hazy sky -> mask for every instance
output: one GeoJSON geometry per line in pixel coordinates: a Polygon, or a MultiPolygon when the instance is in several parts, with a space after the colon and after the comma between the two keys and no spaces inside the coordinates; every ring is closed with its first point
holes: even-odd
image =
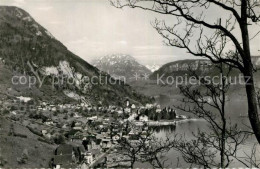
{"type": "MultiPolygon", "coordinates": [[[[174,20],[174,17],[165,18],[165,16],[161,16],[154,13],[135,9],[124,8],[123,10],[117,9],[111,6],[108,0],[0,0],[0,5],[14,5],[22,8],[28,12],[36,21],[48,30],[70,50],[84,59],[89,62],[95,58],[105,55],[115,53],[119,53],[130,54],[135,57],[138,61],[144,64],[161,64],[180,59],[192,58],[184,50],[166,46],[162,43],[163,39],[155,30],[151,25],[151,23],[156,17],[160,19],[164,18],[168,21],[174,20]]],[[[256,41],[257,43],[252,43],[253,54],[259,55],[259,37],[256,41]]]]}

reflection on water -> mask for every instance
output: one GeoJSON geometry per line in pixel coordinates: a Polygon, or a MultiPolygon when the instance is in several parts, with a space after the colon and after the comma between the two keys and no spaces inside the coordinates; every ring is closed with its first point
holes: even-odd
{"type": "MultiPolygon", "coordinates": [[[[198,133],[198,128],[199,130],[207,132],[208,130],[207,124],[205,120],[199,120],[201,119],[197,120],[188,120],[184,122],[180,123],[179,124],[178,122],[176,126],[165,126],[153,127],[152,129],[156,132],[156,136],[159,138],[172,138],[176,136],[176,134],[185,138],[185,140],[189,140],[194,138],[194,134],[198,133]]],[[[183,168],[190,167],[190,164],[186,163],[182,158],[182,155],[177,151],[173,149],[168,152],[166,166],[172,168],[181,167],[183,168]]],[[[250,154],[255,143],[257,143],[257,142],[254,136],[250,137],[249,137],[245,144],[238,150],[237,155],[241,157],[241,156],[245,156],[245,153],[250,154]]],[[[245,167],[245,166],[238,162],[238,161],[234,160],[231,165],[230,167],[245,167]]],[[[148,164],[143,163],[139,163],[135,166],[140,168],[142,167],[146,168],[151,166],[148,164]]],[[[260,161],[260,154],[257,154],[257,157],[260,161]]],[[[260,146],[256,147],[259,152],[260,152],[260,146]]]]}
{"type": "Polygon", "coordinates": [[[149,127],[153,132],[158,133],[162,132],[167,133],[172,133],[176,130],[176,126],[174,125],[169,125],[167,126],[153,126],[149,127]]]}
{"type": "MultiPolygon", "coordinates": [[[[194,138],[194,133],[196,134],[198,131],[198,129],[202,131],[208,132],[209,129],[207,124],[205,120],[185,120],[187,121],[180,122],[175,126],[165,126],[153,127],[153,129],[156,133],[156,136],[159,138],[174,137],[176,134],[184,136],[186,140],[189,140],[194,138]]],[[[249,121],[247,117],[242,118],[239,116],[243,115],[243,116],[247,114],[247,106],[245,101],[240,99],[232,99],[234,100],[228,102],[227,105],[226,109],[229,117],[227,119],[231,121],[233,125],[234,124],[238,124],[239,128],[242,130],[249,130],[248,126],[250,126],[249,121]]],[[[190,164],[187,163],[181,158],[182,156],[179,152],[173,149],[172,148],[167,155],[168,160],[167,163],[168,167],[174,167],[172,168],[180,167],[184,168],[185,167],[190,167],[190,164]]],[[[254,136],[247,138],[246,144],[236,153],[240,156],[245,156],[244,152],[249,154],[252,150],[253,147],[257,142],[254,136]]],[[[245,167],[240,163],[234,160],[234,161],[230,167],[245,167]]],[[[139,164],[135,167],[148,167],[147,164],[137,163],[139,164]]],[[[260,154],[257,154],[257,157],[260,161],[260,154]]],[[[255,147],[260,151],[260,146],[255,147]]]]}

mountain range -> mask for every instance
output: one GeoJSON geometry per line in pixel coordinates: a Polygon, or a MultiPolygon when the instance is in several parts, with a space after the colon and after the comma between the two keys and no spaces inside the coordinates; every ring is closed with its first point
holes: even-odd
{"type": "MultiPolygon", "coordinates": [[[[141,75],[150,75],[150,79],[155,79],[157,75],[165,74],[165,76],[175,74],[175,75],[187,73],[190,63],[194,70],[206,73],[211,66],[210,61],[201,59],[177,61],[166,64],[159,68],[155,66],[157,70],[153,72],[143,65],[137,62],[132,56],[123,54],[117,54],[104,56],[93,62],[93,66],[78,56],[71,52],[47,30],[35,21],[27,12],[20,8],[9,6],[1,6],[0,10],[0,94],[1,98],[22,96],[37,98],[43,100],[51,100],[54,102],[77,102],[81,101],[89,103],[99,104],[122,104],[120,102],[126,99],[130,99],[138,103],[146,103],[152,100],[148,97],[144,96],[127,84],[116,78],[123,76],[129,79],[134,78],[135,74],[141,75]],[[15,76],[17,80],[23,76],[26,83],[14,84],[12,81],[15,76]],[[108,83],[89,83],[94,76],[96,80],[103,81],[107,79],[112,80],[108,83]],[[31,76],[35,77],[36,83],[28,87],[31,76]],[[74,82],[72,85],[69,80],[74,82]],[[44,81],[43,85],[40,81],[44,81]]],[[[254,57],[253,61],[257,67],[260,63],[259,57],[254,57]]]]}
{"type": "Polygon", "coordinates": [[[209,60],[203,59],[191,60],[193,59],[189,59],[185,60],[180,60],[168,63],[164,65],[157,70],[153,72],[150,76],[151,79],[155,79],[162,76],[168,77],[169,76],[182,76],[190,73],[190,69],[193,69],[191,70],[195,71],[200,74],[203,72],[207,72],[208,71],[213,67],[211,62],[209,60]]]}
{"type": "Polygon", "coordinates": [[[0,93],[2,97],[24,96],[36,98],[44,100],[51,100],[54,102],[63,102],[82,101],[95,104],[121,104],[117,101],[127,98],[140,103],[148,102],[149,98],[139,94],[129,86],[113,78],[107,73],[101,71],[70,51],[47,30],[39,24],[23,9],[11,6],[0,6],[0,53],[0,93]],[[17,77],[18,81],[22,76],[27,83],[19,83],[19,85],[12,83],[13,77],[17,77]],[[37,83],[29,87],[28,86],[30,78],[36,80],[37,83]],[[100,81],[108,79],[111,81],[101,83],[100,81]],[[91,83],[94,76],[97,82],[91,83]],[[40,83],[44,78],[44,84],[40,83]],[[67,82],[69,81],[74,83],[72,84],[67,82]]]}
{"type": "MultiPolygon", "coordinates": [[[[164,65],[150,75],[150,79],[155,79],[162,76],[166,77],[171,76],[183,76],[186,74],[190,74],[191,72],[191,70],[195,72],[196,72],[197,75],[214,75],[219,72],[215,67],[213,63],[209,60],[205,59],[188,59],[184,60],[180,60],[168,63],[164,65]]],[[[253,56],[252,59],[253,65],[257,68],[259,68],[260,66],[260,56],[253,56]]],[[[233,70],[231,75],[238,75],[239,71],[237,70],[233,70]]]]}
{"type": "Polygon", "coordinates": [[[135,76],[138,75],[142,76],[147,75],[147,76],[151,74],[152,72],[148,68],[141,64],[137,62],[135,58],[130,55],[122,54],[114,54],[110,55],[107,55],[93,61],[93,65],[97,67],[99,69],[110,74],[112,76],[118,79],[122,79],[122,77],[125,77],[126,80],[131,80],[135,79],[135,76]]]}

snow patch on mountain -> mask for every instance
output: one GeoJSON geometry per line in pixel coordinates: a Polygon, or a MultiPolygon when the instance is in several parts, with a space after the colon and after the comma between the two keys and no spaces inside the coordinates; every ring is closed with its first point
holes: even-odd
{"type": "Polygon", "coordinates": [[[152,71],[150,72],[154,72],[160,68],[160,66],[158,65],[152,64],[154,65],[146,65],[146,67],[150,70],[152,71]]]}
{"type": "Polygon", "coordinates": [[[116,79],[124,77],[127,79],[129,79],[133,78],[135,74],[143,75],[147,74],[151,74],[151,71],[144,66],[137,62],[135,58],[129,55],[123,54],[114,54],[110,55],[104,56],[98,59],[93,62],[93,65],[100,69],[102,71],[109,73],[111,76],[116,78],[116,79]]]}

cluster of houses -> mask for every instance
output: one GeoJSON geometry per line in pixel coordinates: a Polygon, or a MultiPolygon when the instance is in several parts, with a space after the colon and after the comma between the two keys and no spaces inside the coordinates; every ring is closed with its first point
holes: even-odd
{"type": "Polygon", "coordinates": [[[123,128],[127,121],[135,121],[137,116],[140,122],[146,122],[149,120],[147,115],[140,113],[147,109],[155,109],[158,114],[162,111],[159,105],[149,104],[142,106],[127,100],[126,98],[124,106],[111,106],[105,107],[83,104],[85,103],[73,104],[56,104],[58,105],[51,104],[46,101],[41,101],[35,102],[30,98],[15,98],[0,102],[1,105],[10,111],[10,114],[16,115],[21,114],[26,115],[20,112],[29,111],[36,111],[32,115],[42,114],[46,118],[44,121],[40,118],[33,118],[29,116],[22,119],[25,120],[33,121],[33,124],[37,123],[39,127],[34,127],[34,129],[44,140],[51,141],[63,137],[64,141],[60,143],[53,142],[60,146],[58,146],[53,155],[51,162],[51,166],[55,168],[61,168],[76,167],[80,165],[91,166],[106,152],[112,149],[118,144],[118,140],[123,137],[127,138],[131,138],[140,131],[133,129],[126,131],[123,128]],[[123,118],[126,116],[121,116],[117,119],[113,118],[112,114],[122,115],[127,114],[127,118],[123,118]],[[96,112],[103,112],[103,115],[92,115],[96,112]],[[59,110],[61,113],[57,116],[52,115],[59,110]],[[87,112],[92,112],[90,116],[83,116],[87,112]],[[70,114],[70,118],[63,118],[69,114],[70,114]]]}
{"type": "Polygon", "coordinates": [[[79,165],[83,165],[88,166],[92,165],[94,162],[100,158],[100,156],[111,149],[117,144],[119,139],[123,136],[123,132],[122,127],[118,124],[105,119],[94,117],[92,117],[87,119],[87,124],[84,124],[81,120],[73,121],[70,132],[66,134],[68,138],[67,144],[63,144],[59,145],[55,151],[54,156],[51,162],[52,163],[52,167],[57,168],[62,168],[75,167],[79,165]]]}
{"type": "Polygon", "coordinates": [[[77,146],[76,146],[69,144],[60,144],[56,149],[54,153],[54,157],[52,158],[50,163],[51,167],[58,169],[61,168],[67,168],[76,167],[79,165],[77,164],[88,166],[93,163],[94,160],[98,157],[100,153],[99,149],[87,151],[83,145],[77,146]]]}
{"type": "MultiPolygon", "coordinates": [[[[130,114],[136,112],[136,113],[140,110],[148,108],[148,109],[155,106],[152,104],[147,104],[146,106],[142,106],[132,103],[127,99],[125,101],[125,105],[120,107],[121,106],[110,106],[106,107],[98,106],[93,105],[84,103],[72,104],[52,104],[47,101],[36,101],[29,97],[25,97],[21,96],[20,97],[12,98],[13,99],[0,100],[0,104],[2,108],[7,110],[17,112],[15,113],[26,112],[30,112],[34,111],[41,112],[53,112],[67,110],[71,110],[75,112],[78,112],[78,110],[86,110],[90,112],[97,112],[97,111],[101,112],[103,111],[111,113],[116,113],[121,114],[126,113],[130,114]]],[[[161,111],[159,107],[157,111],[161,111]]]]}

